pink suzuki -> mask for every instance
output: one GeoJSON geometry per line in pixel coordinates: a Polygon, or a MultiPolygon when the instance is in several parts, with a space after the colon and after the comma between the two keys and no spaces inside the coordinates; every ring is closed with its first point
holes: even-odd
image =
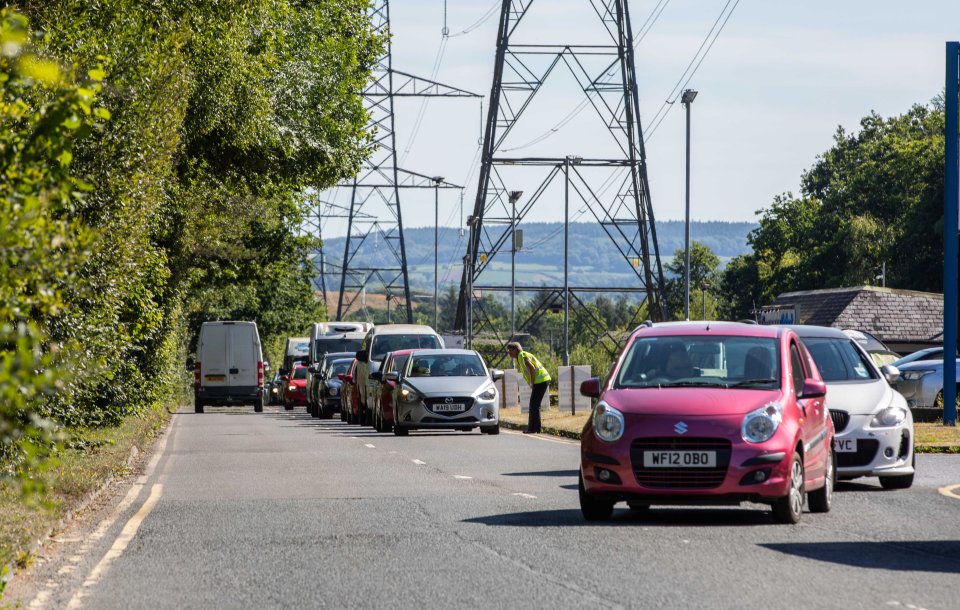
{"type": "Polygon", "coordinates": [[[725,322],[680,322],[641,326],[633,333],[606,380],[592,379],[581,384],[581,393],[599,400],[581,435],[580,505],[586,520],[609,520],[616,502],[625,501],[632,510],[645,510],[652,505],[737,504],[745,501],[771,504],[776,522],[797,524],[806,503],[812,512],[830,511],[836,466],[832,450],[833,424],[824,403],[826,387],[801,340],[789,328],[725,322]]]}

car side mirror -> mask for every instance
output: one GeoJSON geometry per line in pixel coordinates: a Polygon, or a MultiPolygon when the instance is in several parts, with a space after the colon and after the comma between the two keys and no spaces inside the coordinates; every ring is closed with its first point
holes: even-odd
{"type": "Polygon", "coordinates": [[[494,381],[498,381],[504,378],[504,374],[503,370],[498,369],[491,369],[490,372],[491,379],[494,381]]]}
{"type": "Polygon", "coordinates": [[[195,358],[189,356],[186,360],[185,368],[187,372],[193,372],[195,368],[195,362],[196,364],[195,358]]]}
{"type": "Polygon", "coordinates": [[[597,398],[600,394],[600,381],[598,377],[593,377],[582,382],[580,386],[580,391],[581,395],[592,398],[597,398]]]}
{"type": "Polygon", "coordinates": [[[373,380],[380,381],[382,380],[382,373],[379,371],[375,371],[377,372],[373,372],[369,373],[369,378],[373,380]]]}
{"type": "Polygon", "coordinates": [[[888,383],[892,384],[900,378],[900,373],[899,369],[891,364],[889,364],[881,367],[880,371],[888,383]]]}
{"type": "Polygon", "coordinates": [[[281,376],[281,378],[286,378],[286,376],[290,373],[289,369],[283,368],[282,367],[279,371],[281,376]]]}
{"type": "Polygon", "coordinates": [[[800,399],[809,398],[823,398],[826,394],[826,385],[823,381],[812,379],[805,379],[803,386],[802,391],[799,397],[800,399]]]}
{"type": "Polygon", "coordinates": [[[369,362],[369,356],[367,350],[361,350],[357,352],[355,356],[358,361],[366,363],[369,362]]]}
{"type": "Polygon", "coordinates": [[[338,374],[337,376],[341,381],[349,383],[352,382],[352,376],[348,374],[338,374]]]}
{"type": "Polygon", "coordinates": [[[320,371],[319,367],[315,365],[311,365],[308,369],[308,372],[315,375],[319,373],[320,373],[320,371]]]}
{"type": "MultiPolygon", "coordinates": [[[[387,381],[391,381],[395,382],[399,380],[399,372],[389,372],[382,375],[383,379],[387,381]]],[[[376,375],[380,376],[380,373],[374,373],[370,376],[376,375]]]]}

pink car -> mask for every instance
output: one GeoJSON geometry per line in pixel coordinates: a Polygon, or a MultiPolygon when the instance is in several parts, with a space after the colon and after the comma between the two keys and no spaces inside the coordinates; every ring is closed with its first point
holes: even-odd
{"type": "Polygon", "coordinates": [[[625,501],[633,510],[645,510],[652,505],[737,504],[746,501],[772,505],[774,519],[782,523],[798,523],[805,503],[813,513],[830,511],[835,475],[835,459],[832,451],[834,428],[824,401],[826,386],[800,338],[789,328],[725,322],[680,322],[641,326],[633,333],[606,380],[591,379],[580,385],[582,394],[600,399],[581,435],[580,505],[586,520],[609,520],[616,502],[625,501]]]}

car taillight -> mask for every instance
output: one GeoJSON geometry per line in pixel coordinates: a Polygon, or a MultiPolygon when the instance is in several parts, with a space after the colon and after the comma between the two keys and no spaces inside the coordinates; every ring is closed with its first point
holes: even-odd
{"type": "Polygon", "coordinates": [[[259,388],[263,388],[264,384],[264,367],[262,361],[258,361],[257,368],[257,382],[259,388]]]}
{"type": "Polygon", "coordinates": [[[196,389],[199,389],[201,384],[201,364],[198,360],[195,364],[195,376],[194,383],[196,389]]]}

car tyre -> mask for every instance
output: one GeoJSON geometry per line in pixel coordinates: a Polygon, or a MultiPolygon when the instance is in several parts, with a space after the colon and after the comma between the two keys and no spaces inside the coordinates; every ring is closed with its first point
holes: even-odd
{"type": "Polygon", "coordinates": [[[284,402],[284,409],[290,411],[288,410],[293,410],[294,407],[293,407],[292,403],[284,402]]]}
{"type": "MultiPolygon", "coordinates": [[[[912,486],[914,479],[914,474],[898,476],[880,476],[879,480],[882,488],[887,490],[906,489],[912,486]]],[[[914,453],[912,460],[912,464],[915,469],[916,457],[914,453]]]]}
{"type": "Polygon", "coordinates": [[[586,492],[583,481],[582,472],[578,480],[580,508],[585,521],[608,521],[612,519],[613,511],[615,502],[594,497],[586,492]]]}
{"type": "MultiPolygon", "coordinates": [[[[937,408],[942,410],[944,406],[943,393],[942,388],[938,393],[934,401],[933,407],[937,408]]],[[[960,383],[957,386],[957,391],[955,395],[955,402],[959,409],[960,407],[960,383]]]]}
{"type": "Polygon", "coordinates": [[[406,436],[409,434],[409,430],[407,428],[397,425],[393,426],[393,432],[395,436],[406,436]]]}
{"type": "Polygon", "coordinates": [[[204,412],[204,403],[200,402],[201,401],[196,401],[195,404],[195,413],[199,414],[203,414],[204,412]]]}
{"type": "Polygon", "coordinates": [[[828,452],[828,462],[824,486],[809,493],[808,504],[811,512],[820,513],[824,513],[829,512],[831,508],[836,477],[836,460],[833,450],[828,452]]]}
{"type": "Polygon", "coordinates": [[[802,458],[799,452],[795,451],[792,459],[790,468],[788,493],[774,502],[772,506],[773,516],[776,522],[784,524],[797,524],[800,520],[805,502],[804,483],[804,471],[802,458]]]}
{"type": "Polygon", "coordinates": [[[498,435],[500,432],[499,424],[494,426],[481,426],[481,432],[485,434],[492,435],[498,435]]]}

